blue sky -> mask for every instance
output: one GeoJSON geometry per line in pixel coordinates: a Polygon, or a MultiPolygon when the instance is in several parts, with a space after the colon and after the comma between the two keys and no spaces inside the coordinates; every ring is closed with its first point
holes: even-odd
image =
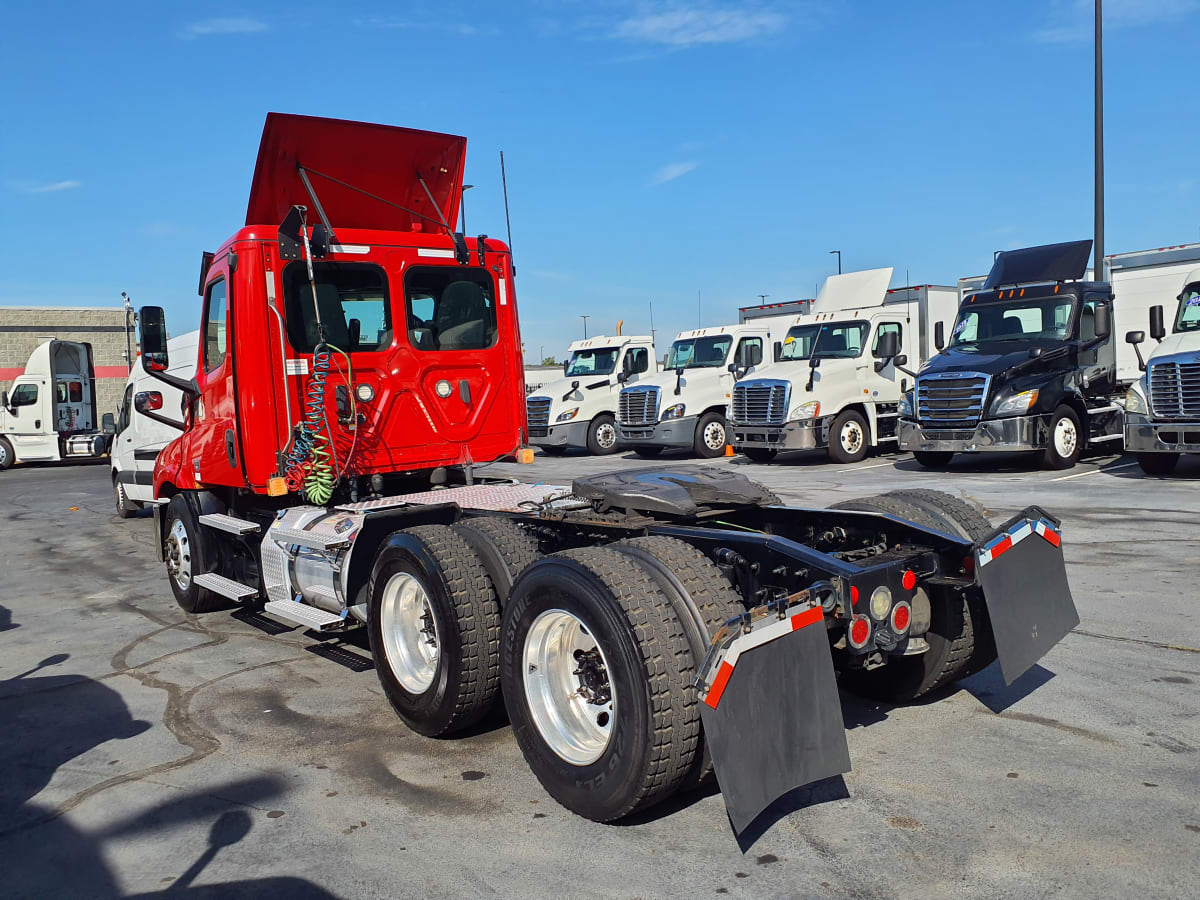
{"type": "MultiPolygon", "coordinates": [[[[808,296],[837,263],[827,251],[840,248],[846,270],[894,265],[894,284],[944,282],[986,271],[995,249],[1091,236],[1091,0],[977,2],[748,2],[744,0],[366,3],[252,3],[221,8],[156,2],[10,4],[0,36],[0,304],[108,305],[128,291],[136,304],[163,304],[175,334],[198,322],[198,259],[241,224],[264,115],[268,110],[359,119],[467,135],[468,224],[470,232],[505,233],[497,151],[505,151],[526,355],[561,354],[589,314],[592,335],[625,318],[627,333],[648,331],[651,301],[661,350],[681,328],[732,321],[740,305],[808,296]]],[[[1196,97],[1200,0],[1108,0],[1106,6],[1107,248],[1115,252],[1200,240],[1200,125],[1196,97]]]]}

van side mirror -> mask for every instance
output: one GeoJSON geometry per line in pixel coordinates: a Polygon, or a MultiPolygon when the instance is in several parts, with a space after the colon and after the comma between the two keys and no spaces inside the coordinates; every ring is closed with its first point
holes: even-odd
{"type": "Polygon", "coordinates": [[[102,432],[106,434],[115,434],[116,430],[116,422],[114,414],[110,412],[102,414],[101,427],[102,432]]]}
{"type": "Polygon", "coordinates": [[[934,332],[934,343],[937,350],[941,351],[945,347],[944,328],[944,323],[940,321],[935,323],[934,332]]]}
{"type": "Polygon", "coordinates": [[[1149,312],[1150,324],[1150,336],[1160,343],[1166,335],[1166,331],[1164,326],[1163,309],[1162,305],[1156,305],[1151,307],[1149,312]]]}
{"type": "Polygon", "coordinates": [[[137,317],[142,366],[147,373],[165,372],[169,367],[169,360],[164,310],[160,307],[154,306],[145,306],[140,309],[137,317]]]}
{"type": "Polygon", "coordinates": [[[1111,307],[1107,304],[1101,304],[1096,307],[1094,321],[1096,337],[1099,340],[1106,340],[1111,334],[1111,307]]]}
{"type": "Polygon", "coordinates": [[[778,362],[782,356],[782,342],[776,341],[773,345],[773,361],[778,362]]]}
{"type": "Polygon", "coordinates": [[[161,392],[155,391],[142,391],[136,393],[134,397],[134,407],[137,412],[145,414],[145,413],[161,410],[163,405],[163,398],[161,392]]]}
{"type": "Polygon", "coordinates": [[[7,390],[3,390],[5,391],[0,391],[0,406],[7,410],[11,408],[9,402],[9,395],[7,390]]]}

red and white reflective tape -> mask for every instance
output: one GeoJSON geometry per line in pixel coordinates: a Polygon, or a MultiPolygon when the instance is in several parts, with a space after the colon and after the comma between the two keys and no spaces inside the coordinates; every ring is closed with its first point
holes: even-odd
{"type": "Polygon", "coordinates": [[[769,624],[755,629],[748,634],[742,634],[733,640],[719,665],[711,686],[703,700],[710,708],[716,709],[741,654],[807,626],[823,622],[824,616],[821,606],[817,605],[781,620],[777,619],[769,624]]]}
{"type": "Polygon", "coordinates": [[[979,565],[983,566],[993,561],[1022,540],[1035,533],[1057,548],[1061,545],[1061,536],[1049,522],[1043,519],[1036,521],[1025,519],[1004,534],[999,536],[981,550],[978,555],[979,565]]]}

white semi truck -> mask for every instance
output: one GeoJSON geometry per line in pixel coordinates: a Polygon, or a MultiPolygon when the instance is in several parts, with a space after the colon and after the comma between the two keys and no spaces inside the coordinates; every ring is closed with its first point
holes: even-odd
{"type": "MultiPolygon", "coordinates": [[[[1182,282],[1182,289],[1176,297],[1171,333],[1168,337],[1161,303],[1149,308],[1150,335],[1159,343],[1142,366],[1146,373],[1128,389],[1125,402],[1124,449],[1134,453],[1145,473],[1164,476],[1174,470],[1182,453],[1200,453],[1200,243],[1148,252],[1108,257],[1113,280],[1124,279],[1127,284],[1160,299],[1182,282]]],[[[1143,331],[1129,331],[1125,338],[1141,359],[1139,344],[1146,340],[1143,331]]]]}
{"type": "Polygon", "coordinates": [[[571,343],[563,370],[563,378],[545,385],[526,399],[530,444],[552,455],[560,455],[571,449],[585,449],[593,455],[607,455],[618,450],[616,419],[618,394],[623,385],[637,382],[659,370],[652,336],[623,336],[619,321],[616,336],[599,336],[571,343]]]}
{"type": "Polygon", "coordinates": [[[893,445],[897,439],[898,404],[914,377],[906,365],[918,366],[936,352],[934,333],[938,322],[945,328],[955,317],[959,292],[954,287],[927,285],[888,289],[893,269],[885,268],[829,276],[813,306],[812,315],[794,317],[775,362],[735,386],[729,411],[734,449],[757,461],[769,461],[778,451],[826,448],[830,459],[840,463],[858,462],[872,447],[893,445]]]}
{"type": "Polygon", "coordinates": [[[618,440],[643,457],[653,457],[667,449],[690,449],[697,457],[710,458],[723,455],[729,442],[725,415],[734,385],[748,374],[758,372],[773,341],[782,338],[792,317],[752,319],[749,323],[683,331],[678,334],[667,357],[664,371],[623,389],[619,395],[618,440]]]}
{"type": "Polygon", "coordinates": [[[96,386],[92,347],[86,342],[48,340],[34,349],[22,374],[17,377],[9,390],[0,392],[0,472],[17,462],[96,458],[108,451],[110,436],[102,431],[96,405],[96,386]]]}

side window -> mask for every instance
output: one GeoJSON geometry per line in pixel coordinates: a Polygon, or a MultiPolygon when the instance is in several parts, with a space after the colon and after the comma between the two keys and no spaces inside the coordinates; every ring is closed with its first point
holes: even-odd
{"type": "Polygon", "coordinates": [[[897,347],[902,347],[902,327],[900,323],[880,323],[877,330],[875,339],[872,345],[872,355],[878,350],[880,338],[884,333],[895,333],[897,338],[897,347]]]}
{"type": "Polygon", "coordinates": [[[415,349],[427,351],[480,350],[493,346],[497,338],[497,324],[492,275],[484,269],[453,266],[413,266],[406,272],[404,282],[409,341],[415,349]]]}
{"type": "Polygon", "coordinates": [[[63,382],[59,382],[55,384],[55,403],[64,403],[68,401],[67,385],[63,382]]]}
{"type": "Polygon", "coordinates": [[[648,350],[644,348],[634,348],[629,351],[630,363],[630,370],[632,374],[644,373],[648,370],[649,361],[648,350]]]}
{"type": "Polygon", "coordinates": [[[755,366],[761,363],[763,358],[763,343],[761,337],[748,337],[742,339],[739,343],[734,359],[740,359],[745,354],[748,366],[755,366]]]}
{"type": "Polygon", "coordinates": [[[36,404],[38,399],[38,386],[34,384],[22,384],[15,388],[10,397],[10,403],[11,407],[30,406],[36,404]]]}
{"type": "Polygon", "coordinates": [[[69,400],[73,403],[79,403],[83,402],[83,392],[81,382],[69,382],[69,400]]]}
{"type": "Polygon", "coordinates": [[[1095,322],[1095,315],[1098,308],[1105,305],[1107,301],[1099,298],[1086,300],[1081,311],[1080,328],[1080,340],[1089,341],[1096,337],[1095,322]]]}
{"type": "Polygon", "coordinates": [[[205,370],[210,372],[218,368],[225,359],[227,348],[227,283],[223,279],[210,284],[206,293],[205,314],[203,327],[204,347],[203,361],[205,370]]]}
{"type": "Polygon", "coordinates": [[[121,403],[116,429],[116,435],[122,433],[130,424],[133,390],[133,385],[131,384],[126,387],[121,403]]]}

